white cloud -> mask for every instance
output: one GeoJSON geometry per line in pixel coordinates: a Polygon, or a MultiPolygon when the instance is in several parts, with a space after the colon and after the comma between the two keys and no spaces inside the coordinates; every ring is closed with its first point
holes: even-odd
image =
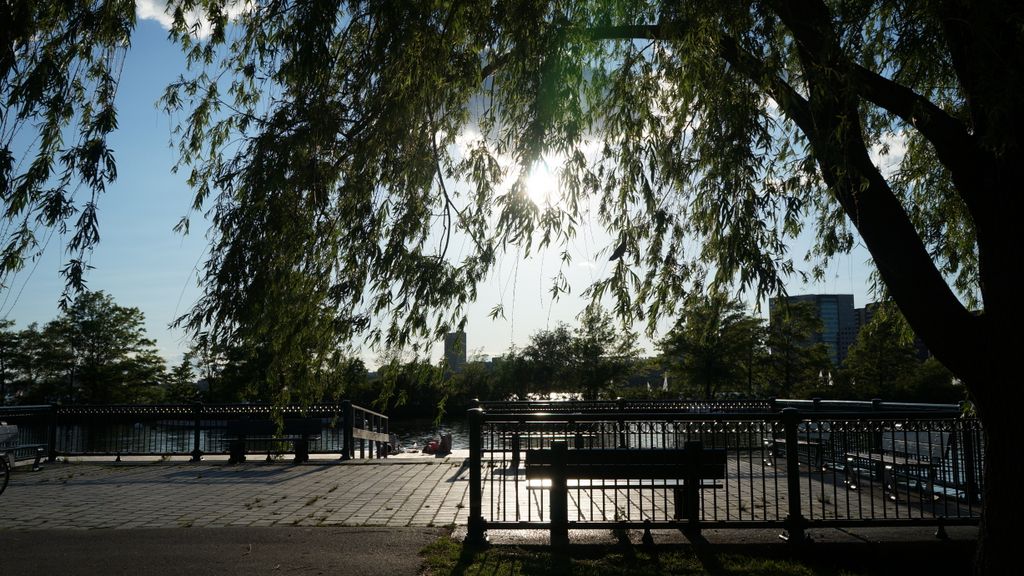
{"type": "Polygon", "coordinates": [[[877,145],[873,146],[869,152],[871,160],[878,168],[882,175],[886,178],[890,178],[896,171],[902,162],[907,150],[907,137],[906,132],[901,132],[885,134],[877,145]],[[883,155],[883,148],[885,152],[883,155]]]}
{"type": "Polygon", "coordinates": [[[165,0],[136,0],[136,14],[138,19],[148,19],[157,21],[160,25],[166,29],[170,29],[173,19],[171,15],[167,13],[167,9],[165,0]]]}
{"type": "MultiPolygon", "coordinates": [[[[153,20],[157,22],[164,28],[169,30],[173,23],[173,16],[168,12],[166,0],[136,0],[136,17],[143,20],[153,20]]],[[[186,14],[186,21],[190,24],[200,23],[195,36],[201,39],[208,38],[212,32],[212,26],[202,15],[200,11],[194,10],[186,14]]],[[[240,0],[232,3],[228,6],[228,15],[231,21],[244,12],[252,9],[251,2],[240,0]]]]}

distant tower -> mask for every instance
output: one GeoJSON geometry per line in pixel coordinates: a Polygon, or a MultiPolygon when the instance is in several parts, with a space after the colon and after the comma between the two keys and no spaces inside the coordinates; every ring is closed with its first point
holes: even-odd
{"type": "Polygon", "coordinates": [[[464,331],[446,333],[444,344],[444,353],[449,369],[454,372],[460,372],[467,361],[467,337],[464,331]]]}
{"type": "Polygon", "coordinates": [[[783,305],[783,300],[791,304],[805,302],[812,303],[822,324],[822,331],[813,335],[810,343],[824,343],[827,347],[830,359],[834,366],[838,366],[845,360],[848,349],[853,343],[859,330],[858,317],[853,306],[853,295],[847,294],[808,294],[810,295],[792,296],[784,298],[771,298],[770,303],[770,310],[774,311],[783,305]]]}

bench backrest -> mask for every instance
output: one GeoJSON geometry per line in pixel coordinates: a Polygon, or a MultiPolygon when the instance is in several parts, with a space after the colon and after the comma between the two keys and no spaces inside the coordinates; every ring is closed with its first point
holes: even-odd
{"type": "Polygon", "coordinates": [[[882,433],[882,450],[923,459],[939,460],[944,458],[950,447],[951,432],[920,431],[892,431],[882,433]]]}
{"type": "Polygon", "coordinates": [[[8,425],[4,424],[0,426],[0,448],[12,448],[17,444],[18,428],[16,425],[8,425]]]}
{"type": "MultiPolygon", "coordinates": [[[[277,423],[271,420],[260,420],[241,419],[237,420],[229,420],[227,424],[227,434],[239,436],[274,436],[278,431],[277,423]]],[[[293,418],[284,420],[283,436],[310,436],[320,434],[324,425],[319,418],[293,418]]]]}
{"type": "Polygon", "coordinates": [[[560,450],[544,449],[526,451],[526,479],[550,479],[558,475],[564,468],[565,478],[586,479],[686,479],[695,463],[697,479],[725,479],[726,451],[719,449],[700,449],[696,451],[685,449],[606,449],[560,450]]]}

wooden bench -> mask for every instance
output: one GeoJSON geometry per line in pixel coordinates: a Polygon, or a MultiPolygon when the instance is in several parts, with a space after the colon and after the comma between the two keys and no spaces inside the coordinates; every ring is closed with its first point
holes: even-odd
{"type": "Polygon", "coordinates": [[[550,449],[526,450],[525,469],[527,482],[539,480],[551,483],[540,487],[550,490],[551,543],[555,545],[568,544],[568,480],[588,481],[586,485],[580,484],[576,488],[588,490],[654,489],[659,488],[672,489],[674,493],[674,520],[687,520],[687,530],[693,533],[699,532],[700,518],[700,490],[706,488],[720,488],[718,484],[706,484],[705,480],[725,479],[726,453],[720,449],[704,449],[701,442],[687,442],[683,449],[595,449],[569,450],[566,441],[555,441],[550,449]]]}
{"type": "MultiPolygon", "coordinates": [[[[820,439],[800,439],[797,443],[797,460],[815,469],[824,470],[828,468],[823,455],[829,440],[827,436],[820,439]]],[[[782,438],[775,438],[769,441],[765,440],[768,456],[765,460],[765,464],[771,466],[775,465],[780,454],[786,458],[786,441],[782,438]]]]}
{"type": "Polygon", "coordinates": [[[32,471],[37,471],[41,468],[40,463],[45,453],[46,444],[22,444],[18,443],[18,427],[15,425],[8,425],[5,423],[0,423],[0,455],[6,454],[12,468],[14,467],[17,454],[18,451],[32,451],[33,455],[32,471]]]}
{"type": "Polygon", "coordinates": [[[511,450],[511,463],[513,468],[518,468],[521,463],[521,455],[524,450],[537,449],[543,449],[544,444],[552,445],[559,441],[572,441],[572,446],[578,450],[594,447],[594,440],[598,437],[596,434],[580,432],[556,433],[551,432],[529,433],[513,432],[510,436],[511,444],[510,448],[497,448],[491,451],[502,453],[511,450]],[[535,449],[533,445],[535,441],[539,444],[535,449]],[[524,441],[527,446],[523,447],[524,441]]]}
{"type": "MultiPolygon", "coordinates": [[[[808,423],[801,423],[798,430],[797,451],[797,457],[798,461],[808,465],[815,469],[824,470],[829,466],[825,459],[825,452],[831,441],[831,431],[820,425],[808,423]]],[[[768,455],[763,462],[767,465],[772,466],[776,464],[779,456],[786,457],[786,438],[771,438],[763,441],[768,455]]]]}
{"type": "Polygon", "coordinates": [[[860,486],[858,469],[866,463],[873,476],[881,479],[886,495],[894,501],[898,495],[898,481],[903,479],[909,482],[917,481],[920,488],[920,481],[924,480],[926,493],[934,495],[936,471],[951,449],[951,432],[905,431],[888,431],[881,434],[880,449],[875,450],[846,452],[845,482],[850,489],[856,489],[860,486]]]}
{"type": "Polygon", "coordinates": [[[18,426],[0,422],[0,494],[4,491],[9,481],[9,476],[15,467],[18,451],[34,450],[34,460],[32,466],[33,471],[40,471],[40,462],[45,451],[46,444],[18,444],[18,426]]]}
{"type": "Polygon", "coordinates": [[[273,442],[290,441],[294,444],[295,464],[309,461],[309,442],[320,440],[323,424],[320,418],[293,418],[285,420],[279,434],[278,423],[272,420],[258,420],[242,419],[228,421],[225,439],[229,442],[229,463],[233,464],[246,461],[246,442],[268,442],[272,446],[268,450],[267,461],[272,460],[273,442]]]}

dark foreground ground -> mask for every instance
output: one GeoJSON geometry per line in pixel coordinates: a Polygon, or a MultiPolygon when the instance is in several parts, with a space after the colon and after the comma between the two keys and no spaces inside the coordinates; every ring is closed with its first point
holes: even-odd
{"type": "Polygon", "coordinates": [[[247,575],[270,574],[389,576],[417,575],[421,565],[420,550],[449,531],[440,528],[302,527],[244,527],[226,528],[99,530],[70,530],[0,531],[0,576],[42,575],[51,576],[100,575],[247,575]]]}
{"type": "Polygon", "coordinates": [[[581,576],[651,576],[663,574],[729,576],[830,576],[943,575],[971,574],[974,546],[970,541],[841,542],[837,541],[816,542],[798,549],[783,544],[755,542],[667,544],[646,546],[624,540],[618,544],[574,544],[562,553],[542,545],[499,545],[484,549],[472,549],[447,536],[432,543],[424,556],[427,570],[434,576],[506,576],[522,574],[544,576],[566,575],[581,576]]]}
{"type": "Polygon", "coordinates": [[[920,532],[902,541],[844,534],[828,537],[821,532],[817,541],[802,547],[788,546],[766,531],[709,531],[709,538],[693,542],[665,531],[657,531],[655,547],[640,544],[640,531],[589,531],[590,537],[580,537],[565,551],[552,550],[541,531],[512,534],[495,533],[495,544],[484,549],[462,546],[459,529],[452,538],[449,529],[420,527],[249,527],[203,528],[0,531],[0,575],[186,575],[217,574],[238,575],[271,574],[387,576],[448,575],[500,576],[517,574],[601,576],[608,575],[702,574],[740,576],[798,574],[849,576],[896,574],[970,574],[975,542],[965,530],[946,542],[933,539],[920,532]]]}

